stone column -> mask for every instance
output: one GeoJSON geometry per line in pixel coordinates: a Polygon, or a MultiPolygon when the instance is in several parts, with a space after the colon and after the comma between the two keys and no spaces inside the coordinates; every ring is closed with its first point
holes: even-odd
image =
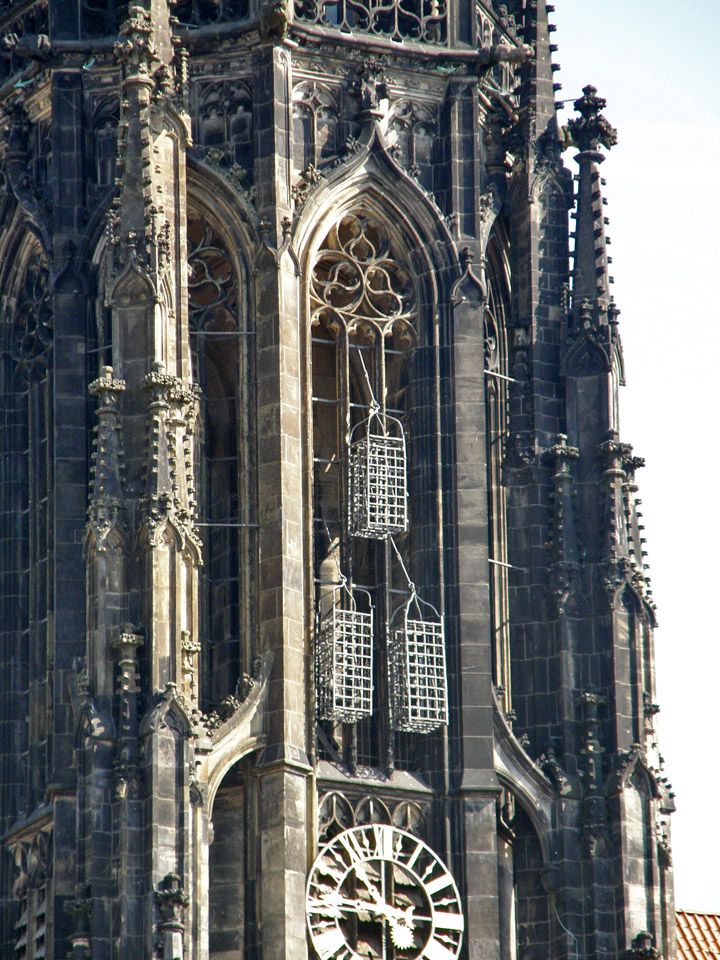
{"type": "Polygon", "coordinates": [[[278,44],[265,44],[255,53],[254,72],[257,83],[255,105],[257,206],[263,232],[263,248],[256,263],[259,531],[260,568],[259,572],[260,648],[275,654],[269,689],[267,723],[268,743],[258,768],[261,863],[259,902],[263,959],[271,960],[289,957],[299,960],[306,954],[304,891],[307,863],[306,777],[309,772],[305,750],[306,631],[304,621],[301,445],[299,287],[291,257],[279,255],[285,222],[291,213],[290,178],[291,122],[290,109],[291,66],[287,51],[278,44]]]}
{"type": "Polygon", "coordinates": [[[465,849],[466,934],[468,958],[498,958],[500,947],[496,802],[500,788],[494,771],[491,613],[489,596],[483,318],[485,305],[485,288],[472,263],[471,250],[463,252],[464,273],[452,290],[454,335],[453,371],[456,449],[456,530],[460,700],[456,721],[459,726],[462,774],[459,806],[465,849]]]}

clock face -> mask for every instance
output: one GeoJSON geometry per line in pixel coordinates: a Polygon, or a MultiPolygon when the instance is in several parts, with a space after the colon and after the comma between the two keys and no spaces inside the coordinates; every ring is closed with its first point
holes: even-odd
{"type": "Polygon", "coordinates": [[[313,945],[320,960],[421,960],[455,960],[459,953],[464,927],[458,890],[448,869],[426,844],[410,833],[383,823],[344,830],[320,851],[309,875],[306,904],[308,925],[313,945]]]}

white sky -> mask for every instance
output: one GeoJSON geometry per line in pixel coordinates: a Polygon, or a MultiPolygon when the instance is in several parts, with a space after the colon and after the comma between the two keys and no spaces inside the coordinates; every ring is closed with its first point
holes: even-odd
{"type": "MultiPolygon", "coordinates": [[[[717,382],[720,378],[720,299],[710,280],[720,277],[720,0],[653,0],[555,0],[557,32],[560,98],[579,97],[583,85],[591,82],[608,102],[605,115],[618,130],[618,142],[601,168],[607,183],[610,247],[628,384],[621,394],[621,435],[648,464],[638,475],[653,588],[660,626],[656,632],[659,742],[678,807],[672,819],[676,904],[680,908],[720,913],[720,637],[714,613],[715,593],[720,591],[717,549],[720,539],[718,496],[717,382]]],[[[560,114],[563,124],[574,114],[570,102],[560,114]]],[[[564,158],[574,174],[578,169],[569,150],[564,158]]]]}

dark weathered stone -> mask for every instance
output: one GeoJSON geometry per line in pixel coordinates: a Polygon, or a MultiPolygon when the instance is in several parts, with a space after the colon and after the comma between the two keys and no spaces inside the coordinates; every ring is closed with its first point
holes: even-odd
{"type": "MultiPolygon", "coordinates": [[[[609,960],[675,956],[668,815],[674,805],[656,748],[652,632],[654,621],[635,475],[642,463],[618,434],[617,396],[623,373],[617,309],[610,295],[600,163],[616,139],[595,88],[585,87],[568,134],[557,127],[546,2],[318,0],[146,0],[143,5],[10,1],[0,5],[0,606],[2,683],[0,687],[0,955],[108,960],[301,960],[314,952],[306,930],[305,881],[319,847],[353,826],[390,823],[425,840],[448,866],[460,891],[465,924],[462,956],[479,960],[609,960]],[[357,505],[361,483],[349,462],[371,416],[380,433],[406,443],[403,475],[374,473],[379,506],[357,505]],[[372,668],[354,649],[342,663],[337,650],[373,607],[372,668]],[[403,674],[408,637],[418,626],[435,673],[403,674]],[[577,192],[560,155],[568,135],[578,149],[577,192]],[[569,254],[568,214],[574,210],[574,263],[569,254]],[[381,513],[400,510],[383,532],[381,513]]],[[[404,935],[371,895],[358,935],[351,921],[321,960],[374,955],[353,938],[404,935]]]]}

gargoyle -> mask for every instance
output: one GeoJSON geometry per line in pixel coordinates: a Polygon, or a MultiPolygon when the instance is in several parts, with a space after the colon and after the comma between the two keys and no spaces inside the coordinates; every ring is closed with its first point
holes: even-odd
{"type": "Polygon", "coordinates": [[[514,64],[518,64],[526,62],[534,53],[533,49],[530,45],[524,44],[516,46],[512,46],[504,44],[493,44],[495,45],[481,47],[478,51],[478,62],[479,66],[488,66],[506,62],[514,64]]]}
{"type": "Polygon", "coordinates": [[[12,33],[7,33],[0,41],[0,55],[7,56],[14,54],[20,57],[46,62],[50,59],[52,51],[50,39],[46,34],[29,34],[22,36],[12,33]]]}
{"type": "Polygon", "coordinates": [[[267,0],[263,8],[260,29],[262,39],[280,41],[284,40],[287,34],[288,24],[288,18],[285,0],[267,0]]]}

